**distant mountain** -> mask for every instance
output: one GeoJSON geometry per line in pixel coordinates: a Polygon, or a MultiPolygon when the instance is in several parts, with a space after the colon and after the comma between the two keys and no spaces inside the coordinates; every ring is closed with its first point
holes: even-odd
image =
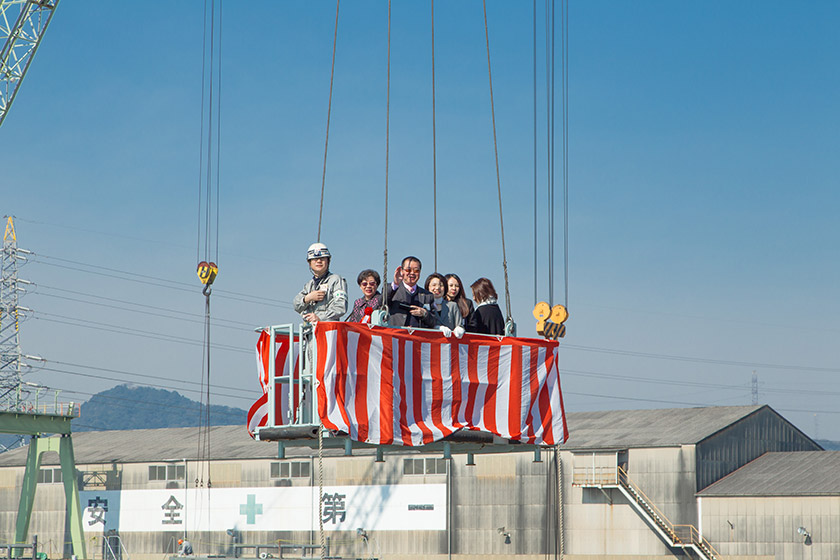
{"type": "MultiPolygon", "coordinates": [[[[203,408],[199,402],[187,398],[174,391],[126,385],[121,385],[96,394],[81,406],[81,417],[72,422],[72,431],[124,430],[198,426],[202,418],[203,408]]],[[[247,412],[241,409],[218,405],[210,405],[210,425],[245,425],[247,412]]]]}
{"type": "Polygon", "coordinates": [[[820,445],[826,450],[840,450],[840,441],[825,440],[817,439],[813,440],[820,445]]]}
{"type": "MultiPolygon", "coordinates": [[[[123,430],[198,426],[203,408],[199,402],[191,400],[174,391],[126,385],[121,385],[93,395],[90,400],[81,405],[81,417],[72,421],[72,431],[123,430]]],[[[210,405],[210,425],[246,425],[247,410],[218,405],[210,405]]],[[[9,434],[0,434],[0,453],[7,448],[13,448],[29,442],[29,437],[9,434]]]]}

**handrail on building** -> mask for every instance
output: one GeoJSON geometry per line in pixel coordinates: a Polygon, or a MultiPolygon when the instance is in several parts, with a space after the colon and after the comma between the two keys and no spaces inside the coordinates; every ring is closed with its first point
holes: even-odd
{"type": "Polygon", "coordinates": [[[699,530],[691,524],[687,525],[674,525],[675,529],[683,542],[686,542],[702,548],[714,558],[719,558],[720,554],[712,545],[711,543],[699,534],[699,530]]]}
{"type": "Polygon", "coordinates": [[[81,403],[71,402],[62,403],[58,402],[49,404],[35,403],[24,401],[19,402],[2,408],[2,411],[21,414],[37,415],[62,416],[72,418],[79,418],[81,414],[81,403]]]}
{"type": "Polygon", "coordinates": [[[651,511],[665,527],[673,537],[677,545],[683,542],[678,537],[673,524],[661,510],[659,510],[648,496],[642,491],[640,487],[633,482],[621,467],[617,467],[619,483],[629,490],[631,490],[639,496],[646,507],[650,509],[651,511]]]}
{"type": "Polygon", "coordinates": [[[584,467],[575,467],[573,474],[573,485],[578,486],[602,487],[621,486],[632,496],[640,506],[648,510],[654,519],[671,538],[673,545],[682,547],[689,546],[697,547],[713,559],[720,558],[720,553],[699,532],[697,528],[689,524],[673,524],[662,511],[657,508],[653,502],[636,483],[632,481],[625,470],[619,466],[602,466],[592,465],[584,467]]]}
{"type": "Polygon", "coordinates": [[[618,474],[615,466],[587,466],[585,467],[575,467],[573,474],[573,485],[593,485],[597,486],[604,485],[616,485],[618,482],[618,474]]]}

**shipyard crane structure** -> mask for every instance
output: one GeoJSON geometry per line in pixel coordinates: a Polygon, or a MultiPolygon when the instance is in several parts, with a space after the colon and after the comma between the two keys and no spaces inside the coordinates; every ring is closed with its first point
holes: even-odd
{"type": "Polygon", "coordinates": [[[0,0],[0,73],[0,127],[7,114],[54,14],[60,0],[0,0]]]}

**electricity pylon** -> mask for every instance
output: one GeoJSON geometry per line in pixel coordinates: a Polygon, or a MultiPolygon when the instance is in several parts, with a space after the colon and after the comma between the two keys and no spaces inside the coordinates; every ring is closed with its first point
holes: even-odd
{"type": "Polygon", "coordinates": [[[17,247],[13,218],[8,216],[3,241],[3,248],[0,263],[0,408],[5,409],[15,408],[19,405],[22,370],[27,367],[24,363],[20,345],[20,324],[29,309],[19,305],[19,299],[25,292],[25,286],[32,283],[18,278],[18,269],[32,252],[17,247]]]}

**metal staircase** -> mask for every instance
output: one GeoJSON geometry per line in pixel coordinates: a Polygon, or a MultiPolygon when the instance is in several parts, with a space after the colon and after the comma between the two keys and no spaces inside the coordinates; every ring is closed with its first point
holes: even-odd
{"type": "Polygon", "coordinates": [[[631,479],[621,467],[592,467],[588,468],[575,469],[572,485],[584,488],[596,488],[602,491],[611,488],[619,490],[637,511],[671,547],[683,549],[688,554],[693,553],[702,560],[718,560],[722,557],[707,540],[700,535],[698,529],[691,525],[675,525],[666,517],[631,479]]]}

